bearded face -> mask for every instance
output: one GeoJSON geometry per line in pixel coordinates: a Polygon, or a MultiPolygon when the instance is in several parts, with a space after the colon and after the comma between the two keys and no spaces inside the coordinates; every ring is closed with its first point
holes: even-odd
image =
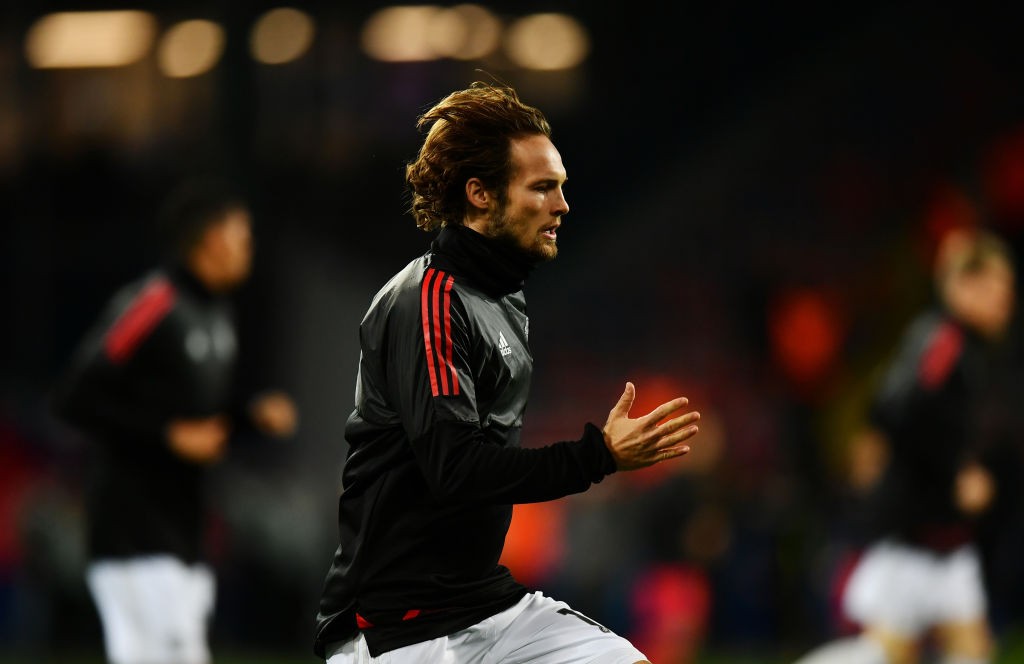
{"type": "Polygon", "coordinates": [[[551,260],[557,256],[557,230],[561,224],[561,217],[569,211],[562,189],[567,177],[559,154],[549,139],[542,135],[532,135],[511,140],[512,174],[503,203],[493,212],[486,234],[515,246],[538,262],[551,260]]]}

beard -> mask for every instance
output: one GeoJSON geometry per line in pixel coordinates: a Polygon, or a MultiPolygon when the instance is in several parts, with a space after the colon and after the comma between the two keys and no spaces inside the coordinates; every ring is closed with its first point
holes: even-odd
{"type": "Polygon", "coordinates": [[[507,207],[503,205],[491,219],[489,228],[491,237],[500,242],[522,253],[535,263],[546,262],[552,260],[557,256],[558,250],[557,244],[545,238],[540,233],[530,234],[527,229],[527,223],[508,214],[507,207]]]}

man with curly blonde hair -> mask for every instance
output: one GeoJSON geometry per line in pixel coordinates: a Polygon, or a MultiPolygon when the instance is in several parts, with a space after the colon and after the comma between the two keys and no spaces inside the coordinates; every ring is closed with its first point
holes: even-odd
{"type": "Polygon", "coordinates": [[[478,82],[441,100],[418,120],[427,137],[405,174],[412,193],[411,211],[420,229],[439,232],[427,253],[411,262],[376,295],[360,326],[361,354],[355,406],[345,429],[349,449],[343,473],[339,512],[340,545],[325,583],[314,650],[331,664],[378,662],[507,662],[632,664],[646,659],[631,643],[564,604],[521,586],[499,562],[514,504],[550,500],[582,491],[615,471],[637,469],[688,453],[687,440],[697,432],[698,412],[681,412],[688,400],[678,397],[637,418],[628,417],[636,389],[629,382],[602,428],[587,422],[580,439],[536,448],[519,447],[532,367],[523,284],[532,267],[557,256],[557,235],[568,206],[562,190],[567,176],[545,117],[508,87],[478,82]]]}

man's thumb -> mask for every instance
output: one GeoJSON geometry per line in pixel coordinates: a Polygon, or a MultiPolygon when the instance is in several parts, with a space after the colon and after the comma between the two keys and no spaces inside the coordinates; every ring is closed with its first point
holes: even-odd
{"type": "Polygon", "coordinates": [[[623,417],[627,417],[635,398],[635,387],[631,382],[627,382],[623,393],[613,409],[613,413],[619,416],[623,417]]]}

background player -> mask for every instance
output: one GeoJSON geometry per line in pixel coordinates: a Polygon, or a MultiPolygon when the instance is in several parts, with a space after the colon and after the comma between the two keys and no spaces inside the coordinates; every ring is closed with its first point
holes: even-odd
{"type": "Polygon", "coordinates": [[[197,182],[183,186],[169,198],[160,218],[170,240],[168,262],[118,293],[85,339],[53,397],[58,414],[96,440],[94,470],[87,495],[89,564],[86,578],[101,619],[107,656],[113,664],[202,664],[210,659],[206,638],[207,622],[214,604],[214,579],[202,559],[204,469],[223,457],[233,428],[248,419],[262,432],[276,436],[290,436],[296,425],[296,410],[283,392],[266,393],[241,406],[235,406],[236,331],[226,295],[245,281],[252,266],[251,218],[243,200],[218,184],[197,182]]]}
{"type": "Polygon", "coordinates": [[[974,540],[977,520],[991,505],[997,489],[991,471],[984,466],[977,413],[989,370],[986,349],[1006,334],[1014,308],[1014,269],[1010,249],[990,232],[956,232],[944,239],[937,258],[936,285],[941,305],[920,315],[910,327],[871,407],[871,434],[861,438],[863,444],[877,446],[886,462],[865,504],[875,538],[859,560],[844,590],[843,605],[848,616],[863,627],[862,635],[826,645],[800,660],[800,664],[901,664],[917,661],[923,638],[933,635],[945,662],[967,664],[990,662],[993,650],[981,562],[974,540]]]}

